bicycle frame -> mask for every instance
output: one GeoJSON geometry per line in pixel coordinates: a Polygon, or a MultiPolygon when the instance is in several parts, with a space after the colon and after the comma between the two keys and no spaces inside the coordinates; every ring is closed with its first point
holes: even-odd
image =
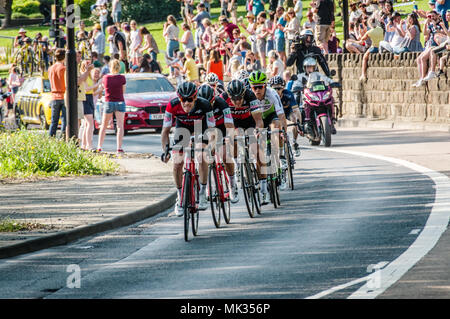
{"type": "MultiPolygon", "coordinates": [[[[198,182],[198,175],[196,170],[195,159],[195,147],[193,146],[194,142],[194,137],[191,137],[189,152],[185,152],[184,161],[185,162],[184,169],[184,173],[182,185],[181,199],[181,203],[185,202],[184,201],[184,194],[185,180],[188,174],[192,177],[198,182]]],[[[195,183],[191,183],[190,186],[191,187],[190,191],[191,199],[190,204],[195,203],[193,207],[189,207],[190,210],[194,209],[195,212],[198,208],[198,204],[195,198],[195,183]]]]}

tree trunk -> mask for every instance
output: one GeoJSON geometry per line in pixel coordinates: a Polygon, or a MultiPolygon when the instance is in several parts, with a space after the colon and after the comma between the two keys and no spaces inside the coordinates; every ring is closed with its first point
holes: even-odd
{"type": "Polygon", "coordinates": [[[12,4],[13,0],[5,0],[5,8],[4,6],[5,12],[5,18],[1,27],[3,29],[9,26],[11,20],[12,10],[12,4]]]}

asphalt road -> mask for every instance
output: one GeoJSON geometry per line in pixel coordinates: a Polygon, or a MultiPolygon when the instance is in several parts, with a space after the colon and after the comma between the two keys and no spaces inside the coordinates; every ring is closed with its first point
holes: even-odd
{"type": "MultiPolygon", "coordinates": [[[[368,281],[364,280],[348,287],[344,284],[366,277],[371,274],[375,265],[383,266],[395,260],[411,246],[424,227],[435,199],[434,183],[429,177],[403,166],[376,159],[341,153],[325,152],[315,149],[304,149],[296,165],[295,177],[296,191],[285,190],[281,193],[282,207],[275,210],[272,205],[264,206],[262,214],[252,219],[247,214],[241,193],[241,201],[232,207],[231,223],[218,229],[214,227],[209,209],[200,216],[199,235],[186,244],[183,238],[183,220],[166,212],[138,224],[84,239],[74,243],[23,256],[0,261],[0,298],[305,298],[319,296],[325,298],[346,298],[368,281]],[[73,273],[80,274],[80,288],[73,288],[73,273]]],[[[124,140],[124,150],[131,152],[160,152],[159,134],[130,133],[124,140]]],[[[340,145],[382,143],[379,139],[375,141],[370,133],[356,138],[355,132],[341,132],[334,140],[335,148],[340,145]]],[[[105,151],[115,151],[115,136],[109,135],[104,146],[105,151]]]]}

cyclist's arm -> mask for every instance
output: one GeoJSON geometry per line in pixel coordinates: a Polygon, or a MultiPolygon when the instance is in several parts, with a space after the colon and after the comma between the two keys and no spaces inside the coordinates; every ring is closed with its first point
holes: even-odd
{"type": "Polygon", "coordinates": [[[167,107],[164,117],[163,126],[161,134],[161,146],[164,153],[166,149],[166,147],[170,142],[169,138],[170,130],[172,126],[173,116],[170,110],[171,110],[171,106],[170,103],[167,107]]]}
{"type": "Polygon", "coordinates": [[[287,123],[286,118],[282,104],[280,96],[276,93],[273,95],[275,99],[274,102],[275,111],[277,115],[280,120],[285,131],[287,132],[287,123]]]}

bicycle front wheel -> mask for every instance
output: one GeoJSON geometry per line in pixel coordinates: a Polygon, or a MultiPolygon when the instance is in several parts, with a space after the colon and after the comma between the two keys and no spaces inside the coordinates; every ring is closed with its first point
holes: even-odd
{"type": "Polygon", "coordinates": [[[216,228],[220,228],[221,215],[220,210],[221,206],[221,202],[218,181],[217,177],[216,164],[211,164],[209,170],[209,175],[208,179],[209,185],[209,197],[211,208],[212,215],[214,224],[216,228]]]}
{"type": "Polygon", "coordinates": [[[190,193],[191,189],[190,185],[191,181],[191,178],[190,173],[186,172],[184,176],[183,187],[183,202],[182,202],[184,218],[184,237],[185,241],[189,241],[189,228],[190,210],[191,205],[192,207],[191,200],[191,195],[190,193]]]}
{"type": "Polygon", "coordinates": [[[191,214],[192,232],[195,237],[198,233],[199,217],[198,205],[199,201],[199,183],[197,177],[194,177],[191,191],[192,191],[191,197],[194,204],[191,209],[191,214]]]}
{"type": "Polygon", "coordinates": [[[251,178],[251,174],[248,169],[247,165],[243,163],[240,166],[241,184],[248,213],[252,219],[255,215],[255,205],[254,200],[252,183],[251,178]]]}
{"type": "Polygon", "coordinates": [[[231,213],[231,201],[230,203],[231,186],[229,180],[226,176],[226,172],[224,167],[222,163],[219,170],[219,179],[221,182],[222,194],[223,200],[221,201],[222,209],[223,216],[226,223],[228,224],[230,223],[231,213]]]}
{"type": "Polygon", "coordinates": [[[287,162],[287,172],[288,176],[289,186],[291,189],[292,190],[294,190],[293,171],[294,167],[293,160],[293,156],[292,149],[290,145],[289,141],[286,141],[285,146],[285,154],[287,162]]]}

